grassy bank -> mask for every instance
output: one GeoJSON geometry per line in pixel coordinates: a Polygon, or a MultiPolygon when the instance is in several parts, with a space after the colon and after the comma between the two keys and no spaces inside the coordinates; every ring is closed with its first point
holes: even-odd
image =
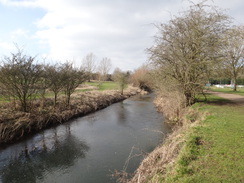
{"type": "Polygon", "coordinates": [[[244,105],[238,105],[232,104],[221,98],[210,95],[208,97],[208,103],[204,103],[200,102],[195,104],[192,108],[199,111],[199,114],[206,114],[205,120],[200,120],[194,123],[188,123],[171,134],[164,144],[148,156],[142,163],[131,182],[150,182],[154,183],[161,182],[180,182],[178,183],[201,182],[211,183],[220,182],[244,182],[244,125],[243,121],[244,117],[244,105]]]}
{"type": "Polygon", "coordinates": [[[4,143],[8,143],[19,139],[27,135],[41,130],[47,127],[65,122],[73,118],[77,117],[82,116],[88,113],[93,112],[106,107],[113,103],[121,101],[133,95],[137,94],[140,90],[137,88],[129,87],[125,90],[124,95],[121,95],[119,91],[115,90],[95,91],[79,92],[72,95],[70,105],[68,106],[65,105],[65,99],[61,97],[60,98],[57,103],[58,104],[54,108],[52,98],[46,98],[44,102],[36,100],[32,105],[33,110],[29,113],[23,112],[19,112],[15,111],[13,106],[17,104],[8,102],[1,105],[0,108],[0,144],[4,143]]]}
{"type": "Polygon", "coordinates": [[[96,87],[97,89],[97,90],[101,91],[108,90],[115,90],[119,89],[119,84],[115,82],[108,81],[104,82],[92,81],[90,82],[86,82],[85,85],[92,86],[96,87]]]}

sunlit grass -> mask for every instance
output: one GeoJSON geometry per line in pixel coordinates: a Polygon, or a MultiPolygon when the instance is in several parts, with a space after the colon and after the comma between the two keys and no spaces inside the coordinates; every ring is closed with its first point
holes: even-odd
{"type": "Polygon", "coordinates": [[[103,81],[99,82],[98,81],[94,82],[87,82],[85,83],[86,85],[95,86],[99,89],[98,90],[102,91],[107,90],[115,90],[119,89],[119,87],[118,83],[110,81],[103,81]]]}
{"type": "Polygon", "coordinates": [[[198,103],[194,105],[200,106],[200,111],[207,111],[209,114],[204,121],[191,129],[186,138],[186,141],[178,159],[176,169],[176,174],[173,176],[169,176],[166,182],[201,182],[205,183],[214,182],[244,182],[244,112],[244,106],[227,104],[216,105],[219,101],[224,102],[224,100],[215,96],[208,96],[209,103],[202,104],[198,103]],[[215,106],[211,104],[215,102],[215,106]]]}

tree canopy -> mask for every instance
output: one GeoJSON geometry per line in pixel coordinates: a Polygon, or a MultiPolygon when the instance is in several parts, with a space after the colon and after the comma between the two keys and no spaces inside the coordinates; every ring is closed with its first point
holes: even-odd
{"type": "Polygon", "coordinates": [[[223,42],[223,34],[226,32],[230,25],[230,18],[221,11],[214,7],[206,5],[204,0],[203,2],[190,6],[189,10],[182,13],[180,15],[173,18],[167,23],[157,25],[158,33],[155,37],[155,45],[148,49],[151,64],[154,65],[159,74],[155,77],[161,78],[159,83],[164,83],[168,85],[173,82],[174,86],[174,90],[180,91],[185,95],[186,105],[193,104],[196,93],[202,90],[204,85],[207,81],[210,74],[215,64],[219,63],[223,57],[221,50],[223,42]]]}

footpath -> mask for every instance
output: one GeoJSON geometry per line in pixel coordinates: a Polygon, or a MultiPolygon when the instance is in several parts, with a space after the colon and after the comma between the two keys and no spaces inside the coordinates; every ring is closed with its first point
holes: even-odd
{"type": "Polygon", "coordinates": [[[244,96],[239,95],[235,94],[229,94],[220,92],[208,91],[207,93],[223,98],[229,100],[234,103],[239,104],[243,104],[244,106],[244,96]]]}

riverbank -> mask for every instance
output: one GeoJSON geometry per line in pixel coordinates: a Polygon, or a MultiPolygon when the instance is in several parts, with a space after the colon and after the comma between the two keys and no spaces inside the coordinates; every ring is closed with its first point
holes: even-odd
{"type": "Polygon", "coordinates": [[[185,123],[171,134],[162,145],[157,148],[150,154],[146,157],[137,170],[134,177],[128,182],[149,182],[153,183],[162,182],[180,182],[178,183],[187,182],[244,182],[244,146],[243,133],[244,125],[243,121],[244,117],[244,103],[236,102],[233,100],[228,100],[212,95],[208,94],[208,103],[199,102],[193,105],[190,110],[197,111],[199,115],[193,122],[186,114],[186,121],[188,118],[188,123],[185,123]]]}
{"type": "Polygon", "coordinates": [[[71,119],[86,115],[87,114],[104,108],[112,104],[123,100],[137,94],[142,91],[138,88],[129,86],[125,91],[123,95],[118,91],[91,91],[75,93],[76,94],[72,95],[70,106],[66,106],[63,101],[61,97],[57,104],[57,105],[54,109],[53,103],[51,98],[46,98],[44,102],[38,101],[32,104],[33,109],[31,113],[20,112],[16,112],[13,108],[13,103],[6,103],[0,107],[0,144],[9,143],[13,142],[22,138],[28,135],[28,134],[32,134],[53,125],[63,123],[71,119]]]}

